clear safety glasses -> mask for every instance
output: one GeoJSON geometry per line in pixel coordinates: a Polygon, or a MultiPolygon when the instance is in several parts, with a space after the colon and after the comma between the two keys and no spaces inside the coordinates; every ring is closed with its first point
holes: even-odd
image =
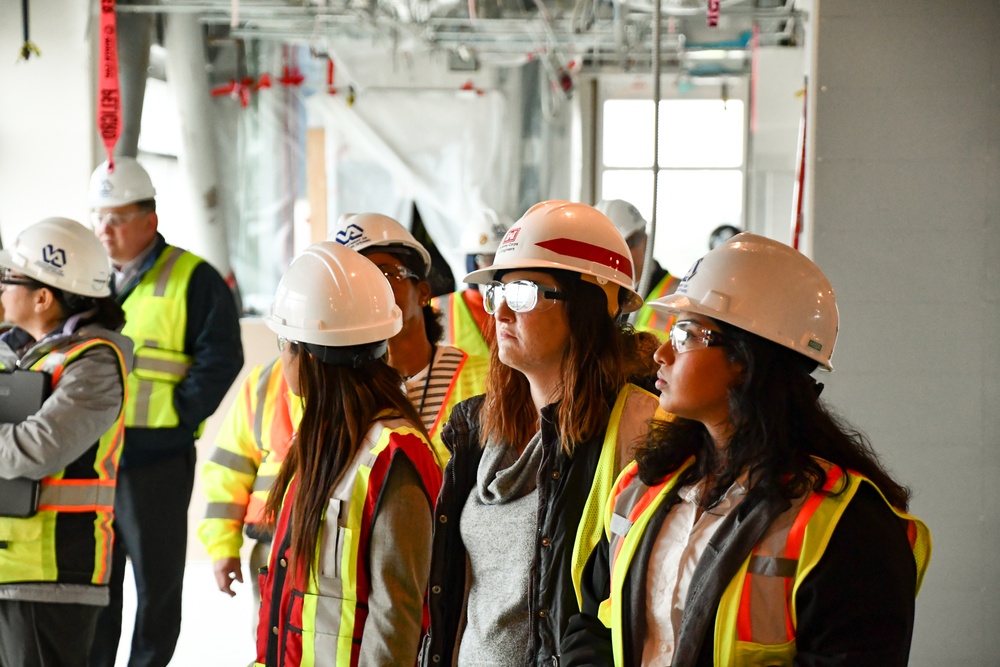
{"type": "Polygon", "coordinates": [[[674,351],[679,354],[702,348],[725,345],[726,341],[720,332],[708,329],[691,320],[682,320],[675,323],[669,331],[669,338],[674,351]]]}
{"type": "Polygon", "coordinates": [[[415,279],[419,281],[421,277],[413,271],[402,265],[384,264],[379,264],[378,267],[386,277],[391,281],[401,282],[407,279],[415,279]]]}
{"type": "Polygon", "coordinates": [[[33,289],[37,289],[45,285],[40,282],[25,276],[14,276],[10,268],[3,268],[0,272],[0,286],[22,286],[29,287],[33,289]]]}
{"type": "Polygon", "coordinates": [[[516,280],[509,283],[491,282],[485,286],[484,306],[487,313],[494,314],[504,301],[512,311],[519,313],[528,312],[536,308],[540,310],[548,308],[557,300],[566,300],[564,293],[541,286],[531,280],[516,280]]]}
{"type": "Polygon", "coordinates": [[[118,213],[95,211],[90,214],[90,222],[92,230],[104,226],[115,228],[121,227],[131,221],[143,211],[136,209],[123,213],[118,213]]]}

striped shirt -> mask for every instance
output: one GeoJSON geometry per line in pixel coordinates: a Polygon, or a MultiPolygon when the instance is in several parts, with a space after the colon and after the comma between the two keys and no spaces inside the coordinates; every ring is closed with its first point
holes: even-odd
{"type": "Polygon", "coordinates": [[[435,347],[435,353],[430,365],[404,381],[405,393],[418,411],[426,429],[430,431],[433,427],[441,410],[454,376],[458,370],[465,354],[452,346],[440,345],[435,347]]]}

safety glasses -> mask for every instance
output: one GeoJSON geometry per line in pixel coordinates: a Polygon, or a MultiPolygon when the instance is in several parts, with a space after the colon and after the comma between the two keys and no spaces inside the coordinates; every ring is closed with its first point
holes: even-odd
{"type": "Polygon", "coordinates": [[[45,284],[30,278],[22,276],[14,276],[9,268],[5,268],[0,271],[0,285],[5,286],[23,286],[35,289],[41,288],[45,284]]]}
{"type": "Polygon", "coordinates": [[[283,353],[286,348],[290,346],[290,350],[293,354],[297,351],[297,347],[298,343],[281,336],[277,336],[277,345],[279,352],[283,353]]]}
{"type": "Polygon", "coordinates": [[[691,320],[682,320],[675,323],[670,329],[669,334],[671,344],[675,353],[680,354],[697,349],[725,345],[726,341],[720,332],[708,329],[691,320]]]}
{"type": "Polygon", "coordinates": [[[516,280],[509,283],[491,282],[485,286],[484,306],[487,313],[494,314],[502,303],[506,302],[507,306],[516,313],[524,313],[536,309],[542,310],[551,307],[555,300],[566,300],[564,293],[541,286],[531,280],[516,280]]]}
{"type": "Polygon", "coordinates": [[[94,211],[90,214],[90,222],[93,229],[104,226],[115,228],[119,228],[130,222],[143,211],[136,209],[123,213],[118,213],[94,211]]]}
{"type": "Polygon", "coordinates": [[[419,281],[422,278],[416,273],[406,267],[401,265],[385,264],[379,264],[378,267],[387,278],[392,281],[401,282],[407,279],[415,279],[419,281]]]}

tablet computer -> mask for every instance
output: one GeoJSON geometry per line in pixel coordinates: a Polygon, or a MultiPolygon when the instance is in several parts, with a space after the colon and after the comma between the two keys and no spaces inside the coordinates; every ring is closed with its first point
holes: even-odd
{"type": "MultiPolygon", "coordinates": [[[[16,370],[12,373],[0,372],[0,423],[19,423],[38,412],[51,391],[51,382],[48,374],[40,371],[16,370]]],[[[30,517],[36,513],[40,494],[40,481],[22,477],[13,479],[0,479],[0,516],[15,517],[30,517]]]]}

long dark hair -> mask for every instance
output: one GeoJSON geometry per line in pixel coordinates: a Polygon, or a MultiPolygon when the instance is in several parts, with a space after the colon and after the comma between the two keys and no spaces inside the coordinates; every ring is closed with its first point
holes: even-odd
{"type": "MultiPolygon", "coordinates": [[[[626,382],[643,380],[657,371],[651,357],[657,341],[652,334],[637,333],[630,327],[621,325],[608,314],[606,293],[595,284],[582,280],[579,273],[560,270],[544,270],[555,278],[559,290],[564,293],[571,340],[562,359],[563,375],[557,398],[556,422],[564,450],[571,454],[576,444],[587,440],[605,427],[614,398],[626,382]]],[[[490,338],[490,364],[486,380],[486,399],[481,415],[481,426],[485,437],[511,446],[519,446],[528,440],[537,429],[538,415],[531,398],[528,380],[523,374],[500,361],[495,337],[490,338]]]]}
{"type": "Polygon", "coordinates": [[[378,418],[401,417],[426,436],[426,431],[414,407],[402,392],[400,374],[381,359],[371,361],[358,368],[323,363],[298,344],[293,344],[292,352],[299,359],[299,385],[304,408],[298,432],[270,491],[264,511],[264,522],[273,527],[280,512],[285,492],[293,476],[298,478],[291,509],[291,552],[297,568],[308,570],[312,566],[324,510],[335,485],[356,454],[371,424],[378,418]]]}
{"type": "Polygon", "coordinates": [[[702,423],[681,418],[669,423],[655,421],[646,440],[636,453],[640,479],[651,485],[677,469],[692,455],[696,462],[679,477],[678,484],[689,484],[714,473],[714,483],[704,499],[714,502],[745,471],[749,472],[749,486],[792,498],[821,487],[826,474],[811,456],[817,456],[843,468],[859,472],[876,484],[892,505],[902,510],[908,507],[910,490],[893,480],[880,461],[866,437],[835,414],[817,395],[821,387],[810,374],[818,364],[801,354],[741,329],[715,321],[728,344],[724,347],[728,361],[742,368],[740,378],[730,390],[728,398],[732,431],[725,455],[720,455],[702,423]]]}

